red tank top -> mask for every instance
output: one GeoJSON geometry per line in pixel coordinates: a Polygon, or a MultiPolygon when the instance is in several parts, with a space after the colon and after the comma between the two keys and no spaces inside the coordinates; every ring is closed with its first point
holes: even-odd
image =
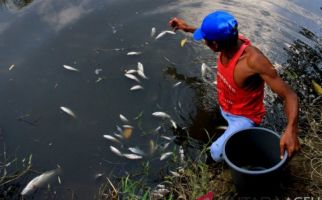
{"type": "Polygon", "coordinates": [[[238,51],[228,63],[226,66],[221,63],[221,53],[219,54],[217,62],[218,67],[217,72],[217,91],[220,108],[224,111],[236,115],[243,116],[248,118],[257,124],[260,124],[265,113],[265,110],[263,102],[264,90],[264,82],[254,90],[248,90],[240,88],[234,81],[234,72],[236,64],[242,54],[247,46],[251,45],[250,41],[242,36],[239,36],[239,39],[243,40],[244,42],[238,51]]]}

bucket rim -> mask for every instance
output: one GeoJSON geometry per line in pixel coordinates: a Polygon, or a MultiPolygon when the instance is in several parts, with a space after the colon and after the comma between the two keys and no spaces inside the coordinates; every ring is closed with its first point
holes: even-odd
{"type": "MultiPolygon", "coordinates": [[[[247,130],[264,130],[269,132],[274,135],[280,139],[280,135],[269,129],[261,127],[251,127],[249,128],[245,128],[237,131],[230,135],[226,140],[223,147],[223,157],[225,161],[229,166],[230,167],[239,172],[246,174],[254,175],[265,174],[274,171],[284,165],[287,160],[288,154],[286,150],[285,150],[283,159],[282,159],[275,165],[274,166],[264,170],[256,171],[248,170],[237,166],[228,159],[226,153],[226,145],[230,138],[234,136],[236,133],[241,132],[247,130]]],[[[260,134],[259,132],[258,134],[260,134]]]]}

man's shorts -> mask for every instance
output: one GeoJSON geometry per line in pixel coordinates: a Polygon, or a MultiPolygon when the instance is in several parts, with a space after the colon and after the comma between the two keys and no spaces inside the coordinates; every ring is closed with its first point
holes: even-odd
{"type": "Polygon", "coordinates": [[[222,115],[228,123],[228,127],[224,133],[214,142],[212,144],[210,148],[210,151],[212,159],[218,162],[222,160],[223,146],[227,138],[235,132],[239,130],[255,126],[255,123],[251,120],[245,117],[241,116],[234,115],[223,111],[221,110],[222,115]]]}

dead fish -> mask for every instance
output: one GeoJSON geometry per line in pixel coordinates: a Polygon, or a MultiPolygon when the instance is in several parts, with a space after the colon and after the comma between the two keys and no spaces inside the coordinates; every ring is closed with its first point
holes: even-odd
{"type": "Polygon", "coordinates": [[[162,136],[160,137],[166,140],[172,141],[175,137],[176,136],[172,137],[162,136]]]}
{"type": "Polygon", "coordinates": [[[170,142],[166,143],[165,143],[162,148],[163,151],[164,149],[165,151],[166,147],[167,149],[170,144],[170,142]]]}
{"type": "Polygon", "coordinates": [[[179,151],[180,161],[183,162],[184,162],[184,158],[185,158],[184,154],[184,150],[182,146],[179,147],[179,151]]]}
{"type": "Polygon", "coordinates": [[[127,55],[130,56],[139,55],[143,53],[141,52],[128,52],[127,55]]]}
{"type": "Polygon", "coordinates": [[[117,155],[123,157],[123,154],[116,148],[114,146],[110,146],[110,150],[117,155]]]}
{"type": "Polygon", "coordinates": [[[132,74],[127,74],[126,72],[125,76],[130,79],[134,80],[140,83],[140,81],[137,77],[132,74]]]}
{"type": "Polygon", "coordinates": [[[62,106],[60,108],[61,110],[74,118],[76,118],[76,116],[74,112],[70,109],[66,107],[62,106]]]}
{"type": "Polygon", "coordinates": [[[163,153],[160,158],[161,161],[167,158],[173,154],[173,152],[165,152],[167,153],[163,153]]]}
{"type": "Polygon", "coordinates": [[[130,70],[126,70],[125,72],[126,74],[130,74],[137,73],[137,70],[132,69],[130,70]]]}
{"type": "Polygon", "coordinates": [[[71,71],[77,71],[78,73],[79,70],[73,67],[67,65],[63,65],[64,68],[71,71]]]}
{"type": "Polygon", "coordinates": [[[104,77],[98,77],[98,78],[95,82],[97,83],[105,79],[104,77]]]}
{"type": "Polygon", "coordinates": [[[103,135],[104,138],[114,142],[120,143],[120,141],[114,137],[110,135],[103,135]]]}
{"type": "Polygon", "coordinates": [[[144,89],[141,85],[135,85],[131,87],[130,90],[132,91],[144,89]]]}
{"type": "Polygon", "coordinates": [[[117,125],[116,127],[119,132],[122,133],[123,131],[121,127],[117,125]]]}
{"type": "Polygon", "coordinates": [[[129,121],[124,115],[120,114],[119,116],[122,122],[123,121],[124,123],[128,123],[129,121]]]}
{"type": "Polygon", "coordinates": [[[177,33],[174,33],[176,32],[170,31],[166,30],[168,31],[163,31],[157,35],[155,39],[157,40],[158,39],[162,37],[166,34],[172,34],[173,35],[177,33]]]}
{"type": "Polygon", "coordinates": [[[208,69],[209,67],[204,63],[202,63],[201,68],[201,76],[204,77],[205,77],[207,67],[208,69]]]}
{"type": "Polygon", "coordinates": [[[143,157],[139,155],[135,154],[123,154],[123,156],[129,159],[142,159],[143,157]]]}
{"type": "Polygon", "coordinates": [[[180,81],[176,83],[173,85],[174,88],[178,86],[183,82],[180,81]]]}
{"type": "Polygon", "coordinates": [[[124,137],[122,135],[114,133],[115,136],[120,139],[124,139],[124,137]]]}
{"type": "Polygon", "coordinates": [[[130,125],[125,125],[121,126],[125,129],[127,128],[134,129],[134,127],[130,125]]]}
{"type": "Polygon", "coordinates": [[[187,41],[187,38],[183,39],[182,39],[180,43],[181,47],[183,47],[187,41]]]}
{"type": "Polygon", "coordinates": [[[144,156],[142,155],[146,155],[145,154],[142,150],[137,147],[130,147],[127,149],[133,153],[138,154],[144,156]]]}
{"type": "Polygon", "coordinates": [[[155,131],[153,132],[157,132],[163,127],[159,126],[153,130],[155,131]]]}
{"type": "Polygon", "coordinates": [[[16,66],[14,64],[9,67],[9,71],[10,71],[16,66]]]}
{"type": "Polygon", "coordinates": [[[62,184],[62,182],[60,176],[57,176],[58,183],[61,184],[62,184]]]}
{"type": "Polygon", "coordinates": [[[170,120],[171,123],[174,129],[177,129],[177,126],[174,120],[170,120]]]}
{"type": "Polygon", "coordinates": [[[99,173],[95,174],[94,179],[95,177],[95,180],[99,179],[105,174],[103,173],[99,173]]]}
{"type": "Polygon", "coordinates": [[[94,73],[97,75],[99,75],[100,72],[104,70],[100,68],[99,69],[95,69],[94,73]]]}
{"type": "Polygon", "coordinates": [[[152,38],[154,36],[156,32],[156,28],[154,27],[152,27],[150,35],[152,38]]]}
{"type": "Polygon", "coordinates": [[[36,190],[38,188],[43,186],[54,176],[61,170],[58,169],[54,169],[56,170],[52,170],[45,172],[42,174],[32,179],[25,187],[22,191],[21,194],[22,196],[30,194],[36,190]]]}
{"type": "Polygon", "coordinates": [[[123,134],[122,134],[125,139],[127,139],[131,137],[133,130],[133,128],[126,128],[123,130],[123,134]]]}
{"type": "Polygon", "coordinates": [[[138,62],[137,68],[139,69],[137,70],[138,76],[139,74],[142,78],[147,79],[148,79],[144,73],[144,68],[142,63],[138,62]]]}
{"type": "Polygon", "coordinates": [[[169,171],[173,176],[178,177],[181,175],[177,172],[169,170],[171,171],[169,171]]]}
{"type": "Polygon", "coordinates": [[[157,111],[159,112],[156,112],[152,113],[153,116],[162,118],[166,118],[171,119],[170,115],[166,114],[168,113],[157,111]]]}

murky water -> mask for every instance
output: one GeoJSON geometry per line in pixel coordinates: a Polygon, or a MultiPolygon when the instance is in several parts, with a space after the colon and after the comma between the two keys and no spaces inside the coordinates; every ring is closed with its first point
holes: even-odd
{"type": "MultiPolygon", "coordinates": [[[[199,43],[192,41],[191,36],[180,32],[175,35],[168,35],[158,40],[150,37],[151,28],[156,27],[158,33],[169,28],[167,22],[173,16],[182,17],[192,24],[198,26],[205,15],[215,9],[223,9],[232,12],[239,22],[240,32],[246,36],[268,56],[275,65],[280,66],[288,60],[288,54],[284,49],[298,39],[314,48],[316,41],[311,40],[299,32],[305,28],[321,38],[321,0],[299,1],[256,1],[252,0],[240,1],[169,1],[128,0],[118,1],[73,0],[69,1],[58,0],[10,1],[1,0],[0,21],[0,91],[2,95],[0,107],[0,125],[6,150],[11,156],[20,158],[33,154],[33,168],[42,171],[53,169],[59,164],[63,168],[62,184],[52,183],[52,187],[58,191],[59,199],[69,199],[72,193],[76,194],[78,199],[91,199],[97,191],[99,184],[94,177],[99,173],[119,176],[141,168],[143,163],[149,162],[152,168],[150,176],[153,182],[160,168],[159,156],[163,152],[159,150],[139,161],[134,161],[119,157],[110,151],[109,146],[114,145],[126,152],[126,147],[137,146],[148,153],[151,141],[160,146],[166,143],[160,136],[173,136],[174,132],[170,122],[153,117],[152,112],[163,111],[171,115],[178,126],[196,138],[206,138],[203,128],[222,124],[215,101],[215,89],[211,83],[212,73],[207,81],[201,80],[200,67],[203,62],[215,67],[215,55],[199,43]],[[103,138],[103,135],[117,133],[117,127],[123,124],[119,118],[119,114],[123,114],[130,120],[129,124],[134,126],[133,134],[128,140],[122,141],[122,147],[103,138]],[[124,77],[124,70],[136,68],[138,62],[143,63],[148,80],[142,80],[143,90],[129,91],[135,82],[124,77]],[[74,119],[59,110],[60,106],[67,106],[76,113],[78,118],[74,119]],[[73,72],[63,69],[63,64],[77,68],[80,72],[73,72]],[[139,51],[143,53],[138,56],[126,56],[129,51],[139,51]],[[180,41],[185,38],[189,38],[187,44],[181,48],[180,41]],[[153,130],[161,125],[161,129],[157,134],[153,130]],[[102,69],[99,74],[95,73],[95,69],[102,69]],[[180,80],[182,84],[174,87],[180,80]]],[[[274,115],[274,104],[268,96],[265,103],[269,106],[268,122],[279,121],[279,116],[274,115]]],[[[166,151],[177,151],[178,147],[173,141],[166,151]]],[[[43,199],[43,191],[38,191],[33,198],[43,199]]],[[[21,182],[23,187],[32,177],[28,177],[21,182]]],[[[161,161],[163,166],[168,161],[161,161]]]]}

